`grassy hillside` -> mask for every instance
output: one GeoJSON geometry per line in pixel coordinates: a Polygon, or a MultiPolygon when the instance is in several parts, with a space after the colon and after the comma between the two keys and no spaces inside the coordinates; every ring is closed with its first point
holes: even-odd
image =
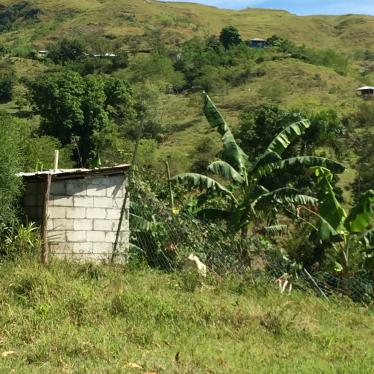
{"type": "MultiPolygon", "coordinates": [[[[10,41],[21,34],[23,38],[31,40],[37,45],[42,46],[46,40],[67,35],[75,35],[79,33],[117,38],[126,44],[126,36],[143,35],[146,29],[152,27],[162,27],[169,33],[170,38],[176,41],[185,39],[195,35],[203,35],[207,33],[218,33],[224,24],[230,24],[239,28],[245,38],[256,37],[266,37],[276,34],[289,38],[300,44],[304,43],[313,47],[336,48],[348,51],[352,51],[356,49],[373,48],[372,42],[374,35],[374,17],[359,15],[333,16],[314,16],[304,17],[296,16],[284,11],[253,9],[238,11],[223,10],[211,7],[189,3],[165,3],[154,1],[134,0],[85,0],[81,1],[71,0],[61,2],[54,0],[36,0],[29,3],[28,8],[15,15],[15,22],[10,26],[14,31],[1,36],[1,39],[10,41]]],[[[2,12],[11,7],[21,3],[16,0],[2,0],[2,12]]]]}
{"type": "MultiPolygon", "coordinates": [[[[18,78],[33,77],[46,70],[56,68],[26,57],[31,50],[41,49],[63,37],[84,39],[91,53],[109,48],[115,52],[124,49],[135,53],[130,53],[130,69],[121,69],[115,72],[116,77],[131,78],[131,66],[145,58],[148,54],[137,54],[136,51],[152,47],[156,33],[167,45],[172,46],[174,54],[185,40],[219,33],[224,25],[236,26],[244,39],[255,37],[268,37],[274,34],[287,38],[297,45],[304,45],[317,51],[331,49],[340,53],[348,59],[347,70],[343,75],[330,67],[310,64],[298,59],[268,54],[252,68],[262,74],[252,74],[250,78],[236,86],[227,84],[209,93],[235,129],[242,110],[255,107],[270,101],[288,108],[301,108],[312,111],[328,108],[334,109],[342,116],[347,116],[355,112],[362,101],[355,94],[355,88],[365,84],[373,84],[374,70],[371,59],[364,58],[366,53],[374,52],[374,17],[361,15],[329,16],[314,16],[302,17],[278,10],[249,9],[240,11],[225,10],[191,3],[177,3],[137,0],[67,0],[62,3],[55,0],[36,0],[32,1],[2,0],[0,7],[0,43],[7,47],[10,55],[2,59],[13,67],[18,78]]],[[[165,93],[157,110],[161,124],[166,130],[166,136],[156,147],[153,159],[162,159],[169,154],[173,157],[172,172],[185,171],[195,160],[196,146],[207,138],[213,139],[213,143],[219,140],[209,129],[200,111],[201,105],[197,94],[185,91],[177,94],[165,93]]],[[[13,103],[0,104],[0,108],[12,112],[17,112],[16,98],[24,92],[24,87],[19,83],[13,103]]],[[[246,66],[242,62],[240,70],[246,66]]]]}
{"type": "Polygon", "coordinates": [[[0,310],[1,346],[0,372],[33,373],[143,373],[147,371],[161,373],[333,373],[372,373],[374,348],[373,312],[345,300],[332,300],[328,303],[312,295],[296,290],[289,296],[279,294],[274,284],[252,279],[208,279],[201,288],[188,273],[170,274],[139,270],[58,263],[51,264],[49,268],[42,268],[33,260],[24,260],[17,263],[1,263],[0,293],[2,306],[0,310]]]}

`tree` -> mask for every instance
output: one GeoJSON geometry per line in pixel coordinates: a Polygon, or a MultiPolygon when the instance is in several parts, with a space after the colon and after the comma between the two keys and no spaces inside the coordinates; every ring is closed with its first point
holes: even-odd
{"type": "Polygon", "coordinates": [[[373,229],[374,207],[374,190],[368,190],[359,197],[356,205],[347,212],[343,206],[339,203],[332,186],[332,175],[330,171],[323,167],[315,167],[313,170],[320,189],[320,200],[321,202],[318,213],[313,213],[317,218],[317,224],[310,224],[313,228],[312,239],[319,244],[326,243],[330,244],[335,251],[333,259],[334,259],[333,268],[344,277],[352,276],[361,270],[367,259],[371,258],[374,253],[373,229]]]}
{"type": "Polygon", "coordinates": [[[302,194],[292,186],[292,180],[283,186],[272,190],[267,189],[262,183],[263,178],[278,170],[286,171],[300,165],[307,169],[317,166],[323,166],[335,172],[341,172],[345,169],[340,163],[321,157],[300,156],[283,159],[282,157],[287,149],[310,125],[309,121],[302,119],[290,125],[280,132],[270,143],[266,149],[253,163],[249,162],[248,156],[238,145],[229,127],[209,97],[205,95],[204,113],[211,126],[216,129],[222,137],[223,147],[220,153],[220,159],[209,164],[208,171],[220,179],[229,182],[223,185],[217,180],[205,175],[194,173],[189,173],[178,175],[173,178],[174,182],[185,184],[189,188],[204,191],[197,198],[197,208],[195,212],[202,217],[216,219],[225,221],[229,229],[235,232],[240,231],[246,237],[248,229],[252,228],[253,232],[257,229],[261,221],[279,228],[277,214],[282,210],[295,210],[297,205],[316,205],[318,199],[302,194]]]}
{"type": "Polygon", "coordinates": [[[20,178],[16,176],[16,173],[20,171],[21,166],[20,137],[16,121],[9,115],[4,113],[0,113],[0,196],[0,224],[6,224],[14,215],[14,207],[20,194],[22,182],[20,178]]]}
{"type": "Polygon", "coordinates": [[[285,110],[274,104],[266,104],[251,111],[247,111],[242,114],[240,119],[239,128],[236,134],[243,149],[252,157],[259,153],[263,152],[274,136],[292,123],[306,117],[310,121],[311,125],[299,139],[297,150],[295,146],[291,151],[298,154],[313,153],[317,147],[329,147],[337,154],[342,153],[342,146],[338,138],[344,134],[345,129],[339,116],[334,110],[323,110],[312,113],[305,113],[301,110],[295,109],[289,110],[285,110]]]}
{"type": "Polygon", "coordinates": [[[80,60],[84,57],[84,52],[85,52],[83,43],[79,40],[75,39],[65,39],[65,38],[58,41],[57,43],[51,44],[47,47],[49,52],[48,56],[54,63],[58,64],[80,60]]]}
{"type": "Polygon", "coordinates": [[[30,83],[31,96],[35,112],[41,115],[41,130],[43,134],[57,138],[63,146],[70,144],[76,145],[75,154],[75,159],[78,164],[88,165],[91,161],[98,158],[100,144],[108,145],[107,141],[103,142],[99,139],[105,132],[105,138],[110,139],[108,132],[110,128],[115,132],[135,115],[132,93],[127,83],[115,78],[106,78],[102,76],[90,76],[82,77],[77,73],[68,71],[61,73],[45,75],[30,83]],[[111,121],[115,122],[116,126],[111,126],[111,121]],[[119,117],[122,117],[120,123],[119,117]]]}
{"type": "Polygon", "coordinates": [[[221,43],[226,49],[239,44],[242,42],[240,34],[237,28],[236,28],[232,26],[228,26],[223,28],[220,34],[220,41],[221,43]]]}
{"type": "Polygon", "coordinates": [[[7,72],[4,73],[0,72],[0,102],[8,102],[12,100],[13,98],[13,90],[15,82],[15,77],[13,73],[7,72]]]}

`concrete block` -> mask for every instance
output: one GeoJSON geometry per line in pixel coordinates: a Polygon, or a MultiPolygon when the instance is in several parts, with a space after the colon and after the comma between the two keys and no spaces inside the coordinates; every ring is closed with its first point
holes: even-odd
{"type": "Polygon", "coordinates": [[[106,209],[106,218],[112,220],[112,219],[116,220],[117,218],[117,221],[120,217],[121,210],[117,208],[113,208],[111,209],[106,209]]]}
{"type": "Polygon", "coordinates": [[[113,198],[122,197],[123,195],[123,189],[121,185],[116,185],[112,186],[108,186],[106,190],[106,196],[109,197],[113,198]]]}
{"type": "Polygon", "coordinates": [[[95,254],[102,253],[107,253],[111,255],[113,249],[113,245],[112,243],[104,242],[97,242],[93,243],[93,253],[97,253],[95,254]]]}
{"type": "Polygon", "coordinates": [[[66,231],[66,237],[68,242],[85,242],[86,240],[86,231],[66,231]]]}
{"type": "Polygon", "coordinates": [[[94,184],[90,184],[88,185],[87,186],[87,196],[91,196],[104,197],[106,196],[106,186],[98,185],[94,184]]]}
{"type": "Polygon", "coordinates": [[[91,231],[93,228],[93,220],[91,219],[75,219],[74,222],[74,230],[81,231],[91,231]]]}
{"type": "Polygon", "coordinates": [[[103,231],[93,231],[88,233],[88,239],[93,242],[105,242],[105,232],[103,231]]]}
{"type": "Polygon", "coordinates": [[[70,219],[54,219],[48,221],[53,221],[52,224],[53,230],[56,231],[69,230],[73,230],[74,228],[74,220],[70,219]]]}
{"type": "Polygon", "coordinates": [[[59,218],[65,218],[66,216],[66,209],[65,207],[53,206],[49,206],[48,209],[48,216],[50,219],[59,218]]]}
{"type": "Polygon", "coordinates": [[[79,243],[74,243],[73,246],[73,252],[76,253],[80,253],[84,254],[88,253],[92,253],[93,249],[93,243],[89,242],[83,242],[79,243]]]}
{"type": "Polygon", "coordinates": [[[65,181],[54,181],[51,183],[50,194],[53,195],[62,195],[60,196],[66,195],[66,188],[65,181]]]}
{"type": "Polygon", "coordinates": [[[108,197],[94,197],[94,203],[93,207],[98,208],[110,208],[113,206],[114,202],[114,201],[112,198],[108,197]]]}
{"type": "Polygon", "coordinates": [[[116,238],[116,232],[112,231],[108,232],[106,232],[105,237],[105,242],[112,243],[114,243],[116,238]]]}
{"type": "Polygon", "coordinates": [[[115,175],[108,177],[108,185],[111,186],[122,186],[125,182],[125,175],[123,174],[119,174],[121,175],[115,175]]]}
{"type": "Polygon", "coordinates": [[[94,199],[93,197],[81,196],[74,196],[73,199],[74,203],[74,207],[94,207],[94,199]]]}
{"type": "Polygon", "coordinates": [[[66,191],[67,195],[72,196],[72,195],[77,196],[86,196],[87,194],[87,184],[85,183],[84,182],[71,180],[66,182],[66,191]]]}
{"type": "Polygon", "coordinates": [[[73,251],[73,244],[71,243],[49,243],[49,249],[51,253],[56,254],[56,253],[63,254],[71,254],[73,251]]]}
{"type": "Polygon", "coordinates": [[[83,208],[75,207],[73,208],[66,208],[66,218],[76,219],[77,218],[85,218],[86,216],[86,208],[83,208]]]}
{"type": "Polygon", "coordinates": [[[47,234],[48,241],[51,243],[66,243],[66,231],[61,231],[50,230],[47,234]]]}
{"type": "Polygon", "coordinates": [[[106,217],[106,209],[102,208],[85,208],[86,210],[86,218],[101,219],[107,218],[106,217]]]}
{"type": "Polygon", "coordinates": [[[50,198],[50,203],[52,206],[71,207],[73,206],[73,197],[64,195],[51,195],[50,198]]]}
{"type": "Polygon", "coordinates": [[[113,227],[112,222],[111,220],[103,219],[98,219],[94,220],[94,225],[93,229],[96,231],[111,231],[113,227]]]}
{"type": "Polygon", "coordinates": [[[47,231],[49,231],[53,229],[54,228],[53,221],[52,219],[47,219],[47,231]]]}

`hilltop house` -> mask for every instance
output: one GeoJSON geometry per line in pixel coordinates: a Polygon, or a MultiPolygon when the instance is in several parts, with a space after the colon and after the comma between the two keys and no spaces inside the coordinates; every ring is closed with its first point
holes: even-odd
{"type": "Polygon", "coordinates": [[[259,38],[249,39],[249,46],[252,48],[265,48],[267,45],[267,41],[264,39],[259,38]]]}
{"type": "Polygon", "coordinates": [[[125,259],[129,242],[129,201],[123,206],[128,181],[127,176],[130,164],[94,169],[61,169],[30,173],[20,173],[25,185],[23,200],[23,205],[26,218],[41,225],[44,236],[44,247],[46,252],[53,256],[80,261],[108,261],[111,257],[115,245],[119,250],[120,258],[125,259]],[[121,227],[119,227],[121,213],[124,213],[121,227]]]}
{"type": "Polygon", "coordinates": [[[364,86],[362,87],[361,87],[356,90],[357,92],[360,96],[368,98],[369,97],[374,97],[374,86],[364,86]]]}

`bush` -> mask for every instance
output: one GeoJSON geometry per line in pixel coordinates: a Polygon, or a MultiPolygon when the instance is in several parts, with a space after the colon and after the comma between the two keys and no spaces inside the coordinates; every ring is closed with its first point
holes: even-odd
{"type": "Polygon", "coordinates": [[[13,91],[15,82],[15,78],[14,74],[10,73],[0,73],[0,102],[8,102],[12,100],[13,98],[13,91]]]}
{"type": "Polygon", "coordinates": [[[19,145],[20,136],[16,121],[9,115],[5,114],[0,114],[0,197],[0,223],[7,223],[14,215],[14,208],[21,191],[21,179],[15,175],[20,171],[21,160],[20,143],[19,145]]]}

